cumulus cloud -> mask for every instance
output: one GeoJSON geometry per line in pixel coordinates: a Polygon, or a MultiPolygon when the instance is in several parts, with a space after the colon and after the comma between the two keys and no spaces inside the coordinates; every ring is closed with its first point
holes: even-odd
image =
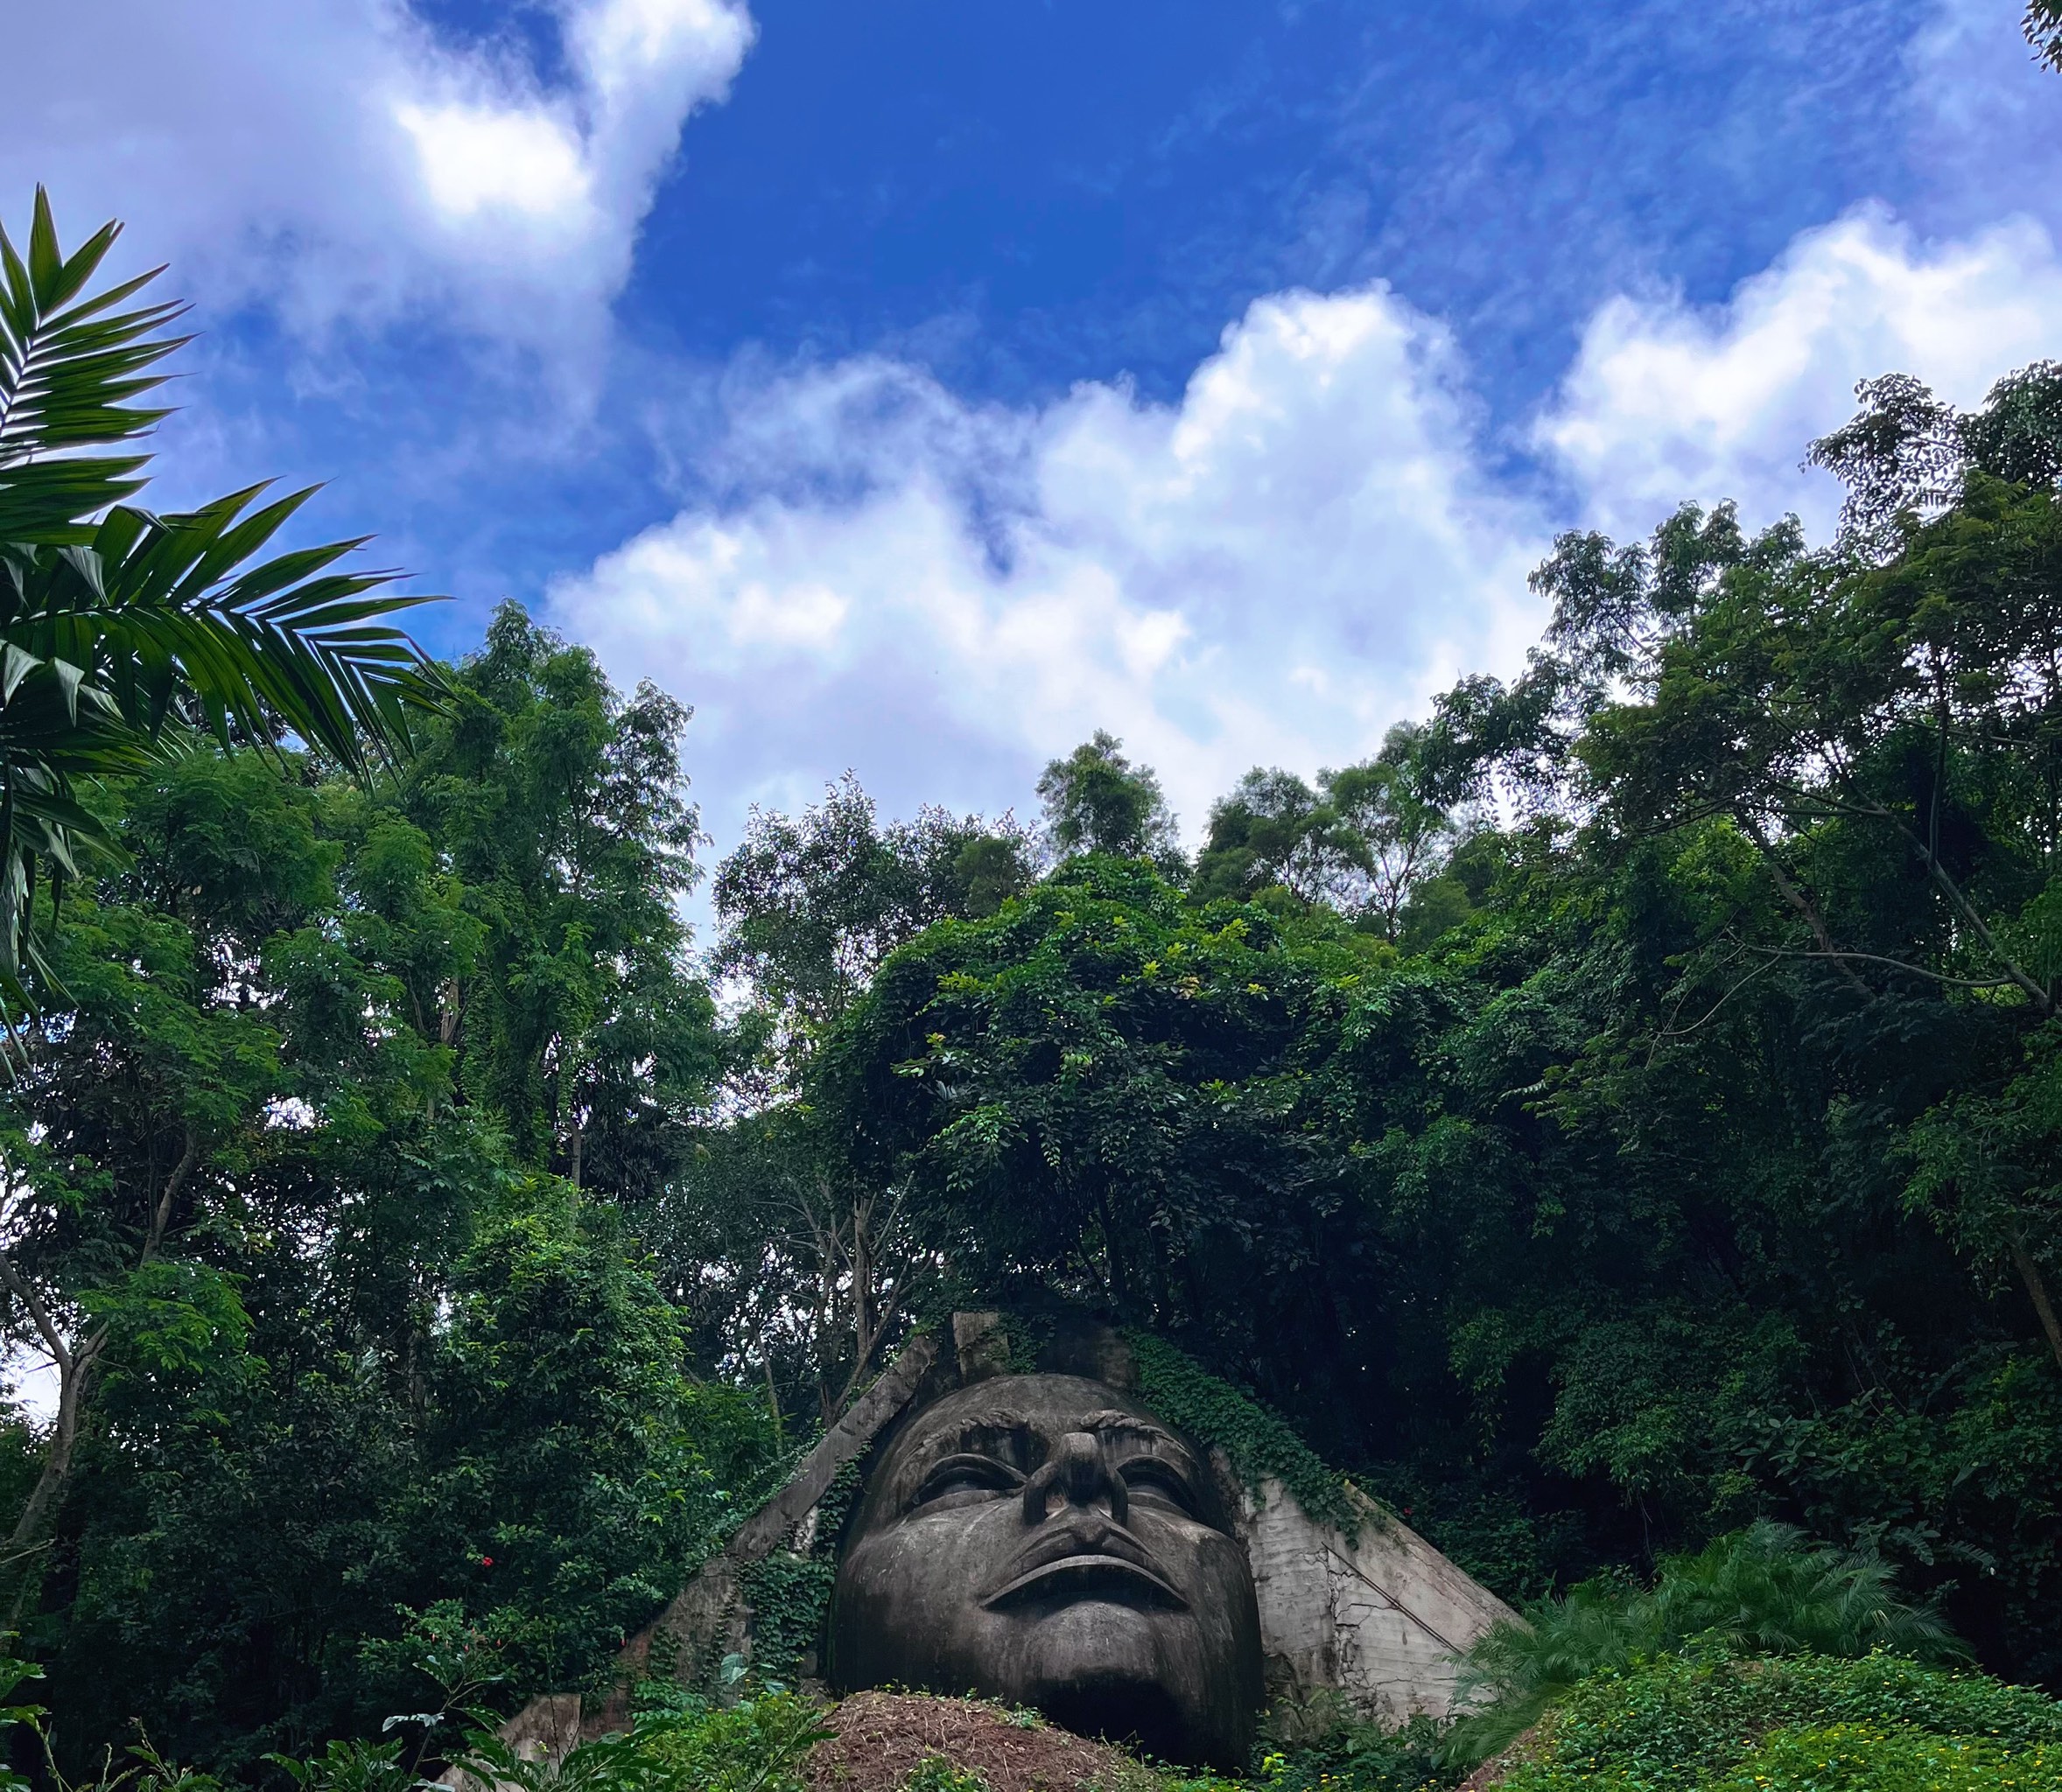
{"type": "Polygon", "coordinates": [[[906,363],[857,358],[761,385],[733,402],[720,445],[698,468],[714,496],[638,535],[551,591],[551,613],[627,676],[652,676],[701,704],[696,752],[721,802],[805,801],[824,777],[855,765],[895,808],[926,799],[1020,801],[1042,760],[1107,726],[1161,771],[1193,837],[1212,800],[1255,762],[1311,770],[1357,758],[1460,673],[1512,670],[1542,620],[1525,583],[1554,528],[1580,522],[1637,536],[1684,499],[1737,498],[1755,522],[1795,509],[1829,528],[1838,490],[1799,465],[1806,444],[1849,416],[1855,381],[1895,368],[1917,373],[1956,402],[1975,403],[2001,373],[2062,346],[2062,267],[2039,225],[2012,220],[1958,242],[1927,243],[1873,208],[1801,234],[1775,264],[1708,309],[1666,297],[1617,298],[1593,316],[1566,378],[1525,430],[1549,488],[1521,490],[1479,434],[1457,351],[1442,328],[1380,285],[1328,295],[1286,292],[1252,305],[1170,407],[1144,402],[1122,383],[1090,383],[1035,410],[970,405],[906,363]]]}
{"type": "Polygon", "coordinates": [[[401,0],[204,0],[172,7],[145,0],[75,0],[73,5],[26,9],[11,25],[9,127],[0,134],[0,190],[13,217],[32,182],[48,184],[72,235],[109,214],[131,220],[141,253],[178,260],[181,280],[215,304],[256,300],[275,304],[294,329],[316,333],[342,319],[375,325],[415,309],[526,348],[591,346],[630,267],[636,230],[691,109],[724,95],[754,31],[740,0],[559,0],[545,16],[558,49],[548,78],[513,40],[456,44],[437,34],[401,0]]]}
{"type": "Polygon", "coordinates": [[[1798,466],[1806,445],[1851,416],[1855,382],[1890,371],[1912,373],[1956,404],[1974,405],[2003,371],[2062,350],[2062,267],[2045,229],[2028,218],[2008,220],[1961,241],[1925,244],[1879,208],[1866,208],[1799,236],[1773,266],[1743,284],[1724,304],[1701,310],[1674,298],[1614,298],[1590,319],[1574,364],[1535,432],[1535,444],[1567,477],[1583,520],[1620,536],[1642,534],[1680,500],[1737,499],[1744,517],[1758,525],[1794,508],[1822,539],[1838,512],[1838,486],[1798,466]]]}
{"type": "Polygon", "coordinates": [[[700,704],[697,748],[713,787],[792,799],[775,766],[859,765],[888,794],[1000,801],[1022,794],[1026,768],[1106,726],[1155,766],[1193,828],[1215,796],[1256,760],[1315,767],[1371,752],[1386,725],[1462,669],[1515,661],[1533,624],[1523,577],[1543,540],[1533,516],[1483,476],[1453,346],[1441,329],[1379,286],[1323,297],[1293,291],[1254,304],[1171,407],[1146,402],[1122,384],[1089,383],[1035,412],[971,408],[908,365],[877,360],[845,362],[775,383],[739,407],[710,474],[736,495],[645,531],[552,592],[553,615],[621,670],[656,676],[700,704]]]}

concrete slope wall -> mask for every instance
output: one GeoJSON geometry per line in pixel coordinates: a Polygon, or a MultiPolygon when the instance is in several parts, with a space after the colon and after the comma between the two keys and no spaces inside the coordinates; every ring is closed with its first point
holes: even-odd
{"type": "Polygon", "coordinates": [[[1280,1482],[1269,1479],[1243,1498],[1238,1528],[1252,1568],[1273,1690],[1336,1689],[1364,1714],[1393,1726],[1419,1712],[1444,1717],[1451,1708],[1457,1669],[1455,1658],[1499,1619],[1516,1617],[1512,1610],[1392,1515],[1350,1488],[1362,1522],[1351,1541],[1336,1527],[1313,1520],[1280,1482]]]}

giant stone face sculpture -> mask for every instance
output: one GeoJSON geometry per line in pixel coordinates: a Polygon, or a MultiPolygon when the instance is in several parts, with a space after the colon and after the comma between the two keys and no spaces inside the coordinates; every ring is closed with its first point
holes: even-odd
{"type": "Polygon", "coordinates": [[[836,1585],[831,1629],[832,1675],[845,1690],[891,1684],[955,1694],[971,1690],[1038,1708],[1067,1728],[1138,1741],[1168,1760],[1238,1770],[1245,1767],[1262,1691],[1261,1644],[1253,1582],[1244,1550],[1228,1530],[1213,1481],[1191,1446],[1113,1386],[1068,1375],[1006,1376],[960,1389],[920,1410],[885,1449],[857,1516],[836,1585]]]}

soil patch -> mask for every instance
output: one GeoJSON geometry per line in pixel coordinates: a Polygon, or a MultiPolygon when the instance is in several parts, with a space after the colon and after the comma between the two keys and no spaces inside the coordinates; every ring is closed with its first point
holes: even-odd
{"type": "Polygon", "coordinates": [[[938,1755],[962,1771],[977,1774],[994,1792],[1082,1792],[1090,1787],[1116,1792],[1151,1783],[1148,1772],[1120,1749],[1085,1740],[1043,1721],[1026,1728],[999,1705],[965,1699],[867,1690],[848,1697],[823,1719],[836,1733],[813,1748],[803,1770],[810,1792],[897,1792],[926,1757],[938,1755]]]}
{"type": "Polygon", "coordinates": [[[1475,1768],[1460,1784],[1455,1792],[1492,1792],[1516,1768],[1532,1759],[1539,1752],[1542,1741],[1540,1726],[1535,1726],[1522,1733],[1498,1754],[1475,1768]]]}

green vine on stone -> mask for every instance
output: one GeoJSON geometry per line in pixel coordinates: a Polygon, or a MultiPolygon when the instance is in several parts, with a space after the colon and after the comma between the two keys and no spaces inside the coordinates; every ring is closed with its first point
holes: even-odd
{"type": "Polygon", "coordinates": [[[837,1573],[839,1547],[846,1516],[863,1488],[859,1460],[855,1458],[840,1466],[817,1503],[813,1536],[807,1552],[782,1550],[741,1569],[739,1578],[742,1598],[751,1612],[754,1678],[761,1684],[792,1684],[800,1677],[803,1662],[822,1635],[837,1573]]]}
{"type": "Polygon", "coordinates": [[[753,1671],[757,1681],[792,1685],[800,1676],[803,1659],[818,1640],[838,1568],[835,1561],[781,1550],[745,1568],[740,1574],[740,1586],[752,1612],[753,1671]]]}
{"type": "Polygon", "coordinates": [[[1257,1494],[1263,1478],[1271,1476],[1283,1483],[1310,1518],[1336,1526],[1350,1542],[1357,1539],[1361,1515],[1349,1496],[1344,1481],[1278,1415],[1235,1386],[1207,1373],[1175,1347],[1149,1334],[1133,1330],[1126,1334],[1139,1371],[1140,1394],[1148,1406],[1198,1442],[1223,1449],[1241,1481],[1257,1494]]]}

